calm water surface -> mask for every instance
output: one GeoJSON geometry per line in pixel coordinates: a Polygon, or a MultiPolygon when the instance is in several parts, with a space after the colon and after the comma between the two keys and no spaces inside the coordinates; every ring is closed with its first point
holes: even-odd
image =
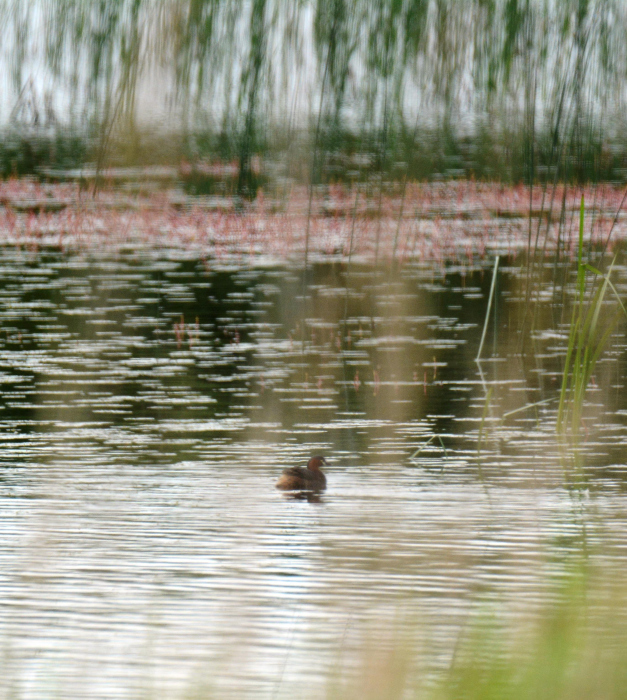
{"type": "MultiPolygon", "coordinates": [[[[223,698],[323,698],[332,674],[359,674],[370,644],[393,645],[395,636],[420,630],[426,674],[447,667],[469,616],[489,603],[509,617],[526,616],[552,599],[555,582],[582,551],[618,575],[627,562],[627,509],[624,505],[626,425],[624,331],[599,367],[590,399],[586,437],[576,462],[561,457],[552,433],[563,347],[554,289],[547,285],[531,360],[518,354],[525,281],[514,261],[505,262],[498,279],[496,318],[490,321],[482,364],[475,363],[492,270],[412,265],[388,275],[330,258],[315,263],[304,302],[301,273],[274,265],[253,269],[195,261],[176,251],[127,250],[104,256],[7,248],[0,252],[0,524],[0,633],[3,697],[180,698],[191,692],[223,698]],[[284,467],[304,463],[313,452],[329,457],[328,488],[318,501],[292,500],[273,488],[284,467]],[[542,400],[534,409],[507,413],[542,400]]],[[[623,291],[626,268],[618,267],[616,284],[623,291]]]]}

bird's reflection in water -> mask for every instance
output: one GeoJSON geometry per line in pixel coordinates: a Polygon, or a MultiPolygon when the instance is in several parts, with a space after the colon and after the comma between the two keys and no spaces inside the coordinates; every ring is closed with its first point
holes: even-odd
{"type": "Polygon", "coordinates": [[[301,490],[297,491],[287,491],[282,494],[283,498],[289,500],[306,501],[312,503],[323,503],[322,492],[319,490],[301,490]]]}

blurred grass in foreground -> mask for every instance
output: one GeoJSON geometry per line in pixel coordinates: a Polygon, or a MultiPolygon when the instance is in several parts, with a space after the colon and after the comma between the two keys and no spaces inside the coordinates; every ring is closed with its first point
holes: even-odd
{"type": "Polygon", "coordinates": [[[393,646],[384,652],[374,643],[361,659],[362,671],[358,680],[343,680],[341,669],[329,683],[328,700],[390,700],[409,698],[430,700],[491,699],[568,700],[591,698],[608,700],[627,697],[627,625],[624,614],[626,599],[625,590],[615,585],[609,590],[606,581],[602,585],[592,584],[584,574],[572,574],[551,603],[525,620],[513,615],[510,625],[486,610],[471,617],[460,637],[449,667],[442,672],[433,674],[420,667],[420,645],[419,641],[398,638],[393,646]]]}
{"type": "MultiPolygon", "coordinates": [[[[362,637],[360,650],[355,656],[342,648],[337,649],[337,660],[328,673],[325,691],[321,694],[312,687],[310,691],[300,682],[297,697],[330,700],[613,700],[627,698],[627,589],[620,581],[612,580],[598,572],[593,578],[580,569],[557,582],[550,602],[524,615],[520,609],[505,614],[498,601],[488,602],[471,611],[447,662],[440,657],[435,669],[430,651],[430,633],[417,619],[413,627],[398,616],[396,621],[377,620],[362,637]]],[[[194,687],[181,697],[211,699],[220,697],[209,679],[200,674],[194,687]]],[[[280,678],[271,697],[278,699],[294,697],[294,687],[280,678]]],[[[292,663],[306,664],[306,659],[297,659],[295,650],[287,650],[292,663]]]]}

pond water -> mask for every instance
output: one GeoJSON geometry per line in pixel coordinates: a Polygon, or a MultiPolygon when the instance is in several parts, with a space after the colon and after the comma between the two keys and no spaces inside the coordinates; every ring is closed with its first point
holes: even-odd
{"type": "MultiPolygon", "coordinates": [[[[622,329],[598,368],[590,395],[585,436],[574,462],[564,458],[554,437],[556,402],[566,339],[549,280],[541,297],[532,355],[520,355],[520,323],[526,307],[525,274],[517,261],[500,261],[496,314],[490,320],[482,363],[475,362],[485,315],[492,268],[414,264],[386,273],[328,256],[312,265],[304,301],[302,272],[274,265],[252,269],[191,259],[180,251],[130,248],[104,255],[6,247],[0,251],[0,601],[1,684],[3,697],[126,698],[136,697],[327,698],[331,677],[359,675],[373,643],[379,652],[420,629],[423,672],[428,676],[450,665],[461,632],[474,612],[489,603],[511,618],[531,615],[555,595],[555,583],[582,551],[618,576],[627,560],[625,357],[622,329]],[[328,489],[318,498],[294,499],[273,488],[283,468],[305,463],[312,453],[328,457],[328,489]]],[[[624,290],[626,269],[616,266],[616,286],[624,290]]]]}

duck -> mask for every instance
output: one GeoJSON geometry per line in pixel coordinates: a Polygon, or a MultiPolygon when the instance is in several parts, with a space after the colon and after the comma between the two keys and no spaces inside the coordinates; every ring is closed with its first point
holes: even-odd
{"type": "Polygon", "coordinates": [[[300,467],[294,467],[285,469],[276,484],[276,488],[288,491],[321,491],[325,489],[326,485],[326,478],[320,467],[329,465],[323,456],[314,456],[309,461],[306,468],[300,467]]]}

